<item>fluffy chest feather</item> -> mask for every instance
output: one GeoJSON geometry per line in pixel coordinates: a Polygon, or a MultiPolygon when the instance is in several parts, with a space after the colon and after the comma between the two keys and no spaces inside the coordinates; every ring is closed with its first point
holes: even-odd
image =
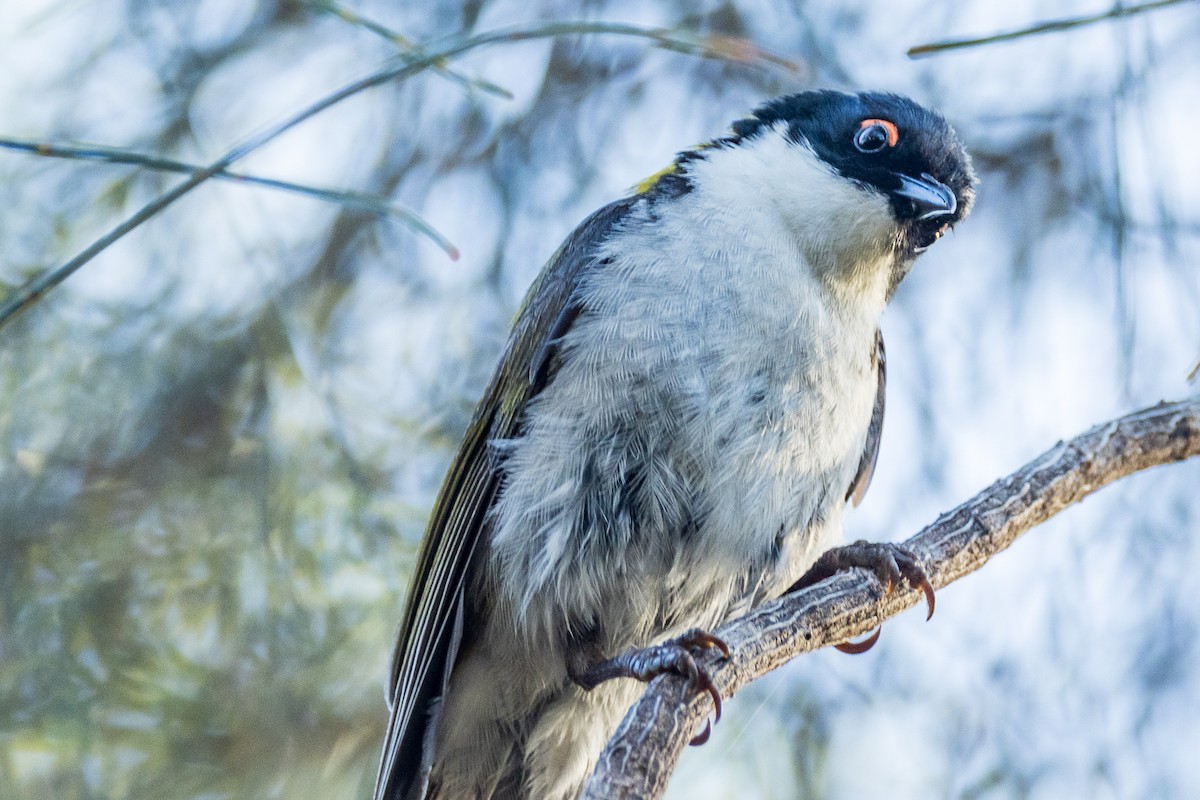
{"type": "Polygon", "coordinates": [[[883,295],[846,299],[821,281],[799,244],[771,210],[731,219],[698,197],[675,218],[655,218],[653,227],[634,219],[603,251],[606,262],[588,274],[579,289],[580,315],[562,342],[562,365],[548,386],[528,407],[521,436],[506,448],[503,489],[495,513],[489,556],[508,593],[501,605],[551,641],[567,635],[606,635],[588,630],[597,607],[627,606],[625,617],[609,627],[631,641],[605,643],[613,647],[658,637],[679,625],[713,624],[810,563],[839,527],[841,507],[861,455],[876,389],[871,357],[883,295]],[[715,240],[738,245],[716,247],[697,235],[697,218],[728,227],[715,240]],[[625,597],[607,597],[613,585],[624,586],[625,597]]]}

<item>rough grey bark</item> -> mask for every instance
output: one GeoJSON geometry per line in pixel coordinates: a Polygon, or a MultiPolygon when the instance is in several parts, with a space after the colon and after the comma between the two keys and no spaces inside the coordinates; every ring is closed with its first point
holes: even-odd
{"type": "MultiPolygon", "coordinates": [[[[943,587],[980,567],[1030,529],[1111,482],[1147,468],[1183,460],[1200,454],[1200,401],[1200,397],[1180,402],[1162,403],[1097,426],[1070,441],[1060,443],[1013,474],[998,481],[972,499],[938,519],[903,544],[920,558],[934,588],[943,587]]],[[[700,660],[724,697],[731,696],[743,686],[798,655],[860,635],[922,600],[921,592],[905,586],[886,594],[878,580],[859,569],[836,576],[804,591],[767,604],[715,631],[732,649],[727,660],[710,651],[700,660]]],[[[691,696],[682,677],[667,675],[656,678],[626,716],[604,752],[582,795],[588,800],[661,797],[682,750],[713,706],[706,693],[691,696]]]]}

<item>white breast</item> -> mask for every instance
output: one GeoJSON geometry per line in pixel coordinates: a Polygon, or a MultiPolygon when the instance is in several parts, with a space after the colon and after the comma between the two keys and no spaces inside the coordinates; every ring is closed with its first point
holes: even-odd
{"type": "Polygon", "coordinates": [[[548,387],[530,405],[521,437],[506,452],[506,481],[495,513],[490,555],[507,608],[533,637],[549,644],[569,632],[598,636],[608,647],[626,647],[696,625],[711,625],[794,579],[838,533],[844,499],[863,449],[877,384],[871,360],[877,321],[885,301],[892,220],[884,200],[830,173],[807,149],[770,137],[757,144],[715,154],[695,166],[696,189],[664,206],[642,206],[604,248],[607,264],[589,273],[579,292],[585,309],[563,342],[563,365],[548,387]],[[812,219],[818,206],[857,223],[835,238],[833,224],[808,229],[796,220],[812,219]],[[588,630],[604,607],[605,630],[588,630]]]}

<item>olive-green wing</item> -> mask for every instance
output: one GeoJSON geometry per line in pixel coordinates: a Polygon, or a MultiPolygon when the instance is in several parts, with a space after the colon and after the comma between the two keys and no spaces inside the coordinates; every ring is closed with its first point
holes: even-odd
{"type": "Polygon", "coordinates": [[[855,477],[848,490],[846,499],[851,501],[856,508],[860,504],[869,486],[877,462],[885,409],[886,377],[886,356],[881,332],[877,331],[876,342],[873,358],[877,371],[877,391],[864,449],[855,477]]]}
{"type": "Polygon", "coordinates": [[[395,651],[388,692],[390,717],[375,790],[375,800],[409,800],[424,793],[410,790],[421,769],[431,703],[443,694],[456,658],[464,622],[463,594],[473,557],[483,536],[487,515],[500,488],[497,471],[489,455],[489,441],[517,436],[524,407],[552,376],[556,342],[567,330],[579,311],[572,298],[581,274],[598,264],[597,247],[616,223],[626,217],[637,198],[628,198],[606,206],[589,217],[566,240],[531,287],[516,320],[500,364],[484,394],[435,503],[418,558],[395,651]]]}

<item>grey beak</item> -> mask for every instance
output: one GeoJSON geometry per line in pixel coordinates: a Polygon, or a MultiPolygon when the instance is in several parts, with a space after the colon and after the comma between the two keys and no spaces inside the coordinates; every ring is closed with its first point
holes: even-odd
{"type": "Polygon", "coordinates": [[[925,220],[954,214],[957,209],[957,198],[950,188],[927,173],[922,173],[919,179],[899,173],[900,188],[893,191],[893,195],[909,199],[915,204],[919,220],[925,220]]]}

